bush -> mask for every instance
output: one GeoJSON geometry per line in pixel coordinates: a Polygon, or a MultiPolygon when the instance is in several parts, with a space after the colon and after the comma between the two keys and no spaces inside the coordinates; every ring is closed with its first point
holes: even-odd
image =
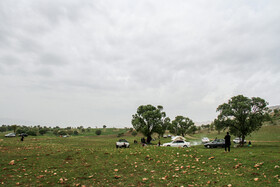
{"type": "Polygon", "coordinates": [[[132,133],[132,137],[133,135],[135,137],[137,134],[136,130],[135,132],[134,130],[132,133]]]}
{"type": "Polygon", "coordinates": [[[66,131],[62,130],[57,133],[60,135],[67,135],[66,131]]]}
{"type": "Polygon", "coordinates": [[[45,129],[41,129],[40,128],[39,133],[42,135],[46,134],[47,130],[45,129]]]}
{"type": "Polygon", "coordinates": [[[95,131],[96,135],[101,135],[102,130],[101,132],[101,130],[97,130],[95,131]]]}
{"type": "Polygon", "coordinates": [[[54,131],[53,129],[53,134],[56,135],[58,135],[58,131],[60,130],[56,129],[54,131]]]}
{"type": "Polygon", "coordinates": [[[120,133],[116,136],[119,137],[125,136],[124,135],[124,133],[120,133]]]}
{"type": "Polygon", "coordinates": [[[67,134],[69,135],[73,135],[73,131],[71,130],[67,130],[67,134]]]}
{"type": "Polygon", "coordinates": [[[74,135],[78,135],[79,134],[77,130],[75,130],[74,133],[74,135]]]}
{"type": "Polygon", "coordinates": [[[26,133],[26,132],[23,128],[19,128],[16,130],[16,134],[26,133]]]}
{"type": "Polygon", "coordinates": [[[27,133],[28,135],[33,136],[37,136],[37,131],[33,129],[30,129],[27,133]]]}
{"type": "Polygon", "coordinates": [[[6,132],[7,130],[8,129],[4,126],[1,126],[0,128],[0,132],[6,132]]]}

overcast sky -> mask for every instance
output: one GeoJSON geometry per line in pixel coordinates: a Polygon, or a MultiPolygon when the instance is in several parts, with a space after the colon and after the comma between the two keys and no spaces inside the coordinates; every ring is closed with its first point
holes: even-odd
{"type": "Polygon", "coordinates": [[[132,115],[136,113],[137,106],[151,104],[155,106],[162,105],[167,114],[172,120],[177,115],[184,115],[197,122],[211,121],[217,116],[216,108],[233,96],[240,94],[250,97],[258,96],[268,101],[271,106],[279,104],[280,82],[280,0],[237,0],[233,1],[217,0],[113,0],[0,0],[0,125],[10,123],[30,125],[67,126],[99,126],[118,127],[131,126],[132,115]]]}

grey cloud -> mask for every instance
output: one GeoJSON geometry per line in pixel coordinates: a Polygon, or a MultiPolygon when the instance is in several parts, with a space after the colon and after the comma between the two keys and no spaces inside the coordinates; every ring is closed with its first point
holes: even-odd
{"type": "MultiPolygon", "coordinates": [[[[241,1],[229,2],[216,0],[215,3],[201,0],[193,2],[189,1],[97,1],[52,0],[48,1],[12,1],[0,2],[0,88],[15,93],[15,89],[21,90],[18,95],[4,96],[10,99],[0,102],[2,104],[9,105],[8,100],[13,100],[12,104],[22,103],[21,111],[29,102],[33,103],[30,109],[25,112],[25,116],[16,115],[23,119],[32,114],[40,106],[32,102],[40,102],[44,112],[36,115],[47,121],[46,113],[52,110],[53,121],[81,121],[89,124],[89,121],[124,124],[129,124],[131,116],[140,104],[160,104],[164,106],[168,115],[174,118],[176,114],[187,115],[195,120],[201,121],[212,120],[215,116],[215,108],[235,94],[242,94],[250,96],[260,96],[278,105],[277,96],[272,90],[277,92],[280,78],[279,51],[279,39],[278,34],[280,29],[278,1],[266,2],[262,1],[248,2],[241,1]],[[92,118],[89,111],[96,111],[92,118]],[[70,115],[72,120],[66,119],[70,115]]],[[[5,112],[6,118],[11,118],[14,114],[5,112]]],[[[35,118],[24,120],[39,121],[35,118]]]]}

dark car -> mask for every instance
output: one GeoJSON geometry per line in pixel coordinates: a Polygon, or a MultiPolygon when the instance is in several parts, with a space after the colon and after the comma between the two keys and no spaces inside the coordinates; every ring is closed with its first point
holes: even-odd
{"type": "Polygon", "coordinates": [[[25,133],[21,133],[21,134],[18,135],[21,136],[27,137],[29,135],[25,133]]]}
{"type": "Polygon", "coordinates": [[[225,147],[225,140],[223,139],[217,139],[213,141],[212,142],[206,143],[203,145],[207,148],[214,148],[221,147],[225,147]]]}

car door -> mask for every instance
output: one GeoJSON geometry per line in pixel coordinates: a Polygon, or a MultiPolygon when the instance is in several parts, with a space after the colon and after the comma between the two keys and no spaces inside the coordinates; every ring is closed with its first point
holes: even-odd
{"type": "Polygon", "coordinates": [[[223,139],[219,139],[218,147],[219,146],[220,147],[224,147],[225,143],[225,141],[223,139]]]}
{"type": "Polygon", "coordinates": [[[183,147],[184,145],[184,141],[180,140],[181,141],[177,141],[178,148],[179,147],[183,147]]]}
{"type": "Polygon", "coordinates": [[[178,147],[178,141],[173,141],[171,146],[174,147],[178,147]]]}

